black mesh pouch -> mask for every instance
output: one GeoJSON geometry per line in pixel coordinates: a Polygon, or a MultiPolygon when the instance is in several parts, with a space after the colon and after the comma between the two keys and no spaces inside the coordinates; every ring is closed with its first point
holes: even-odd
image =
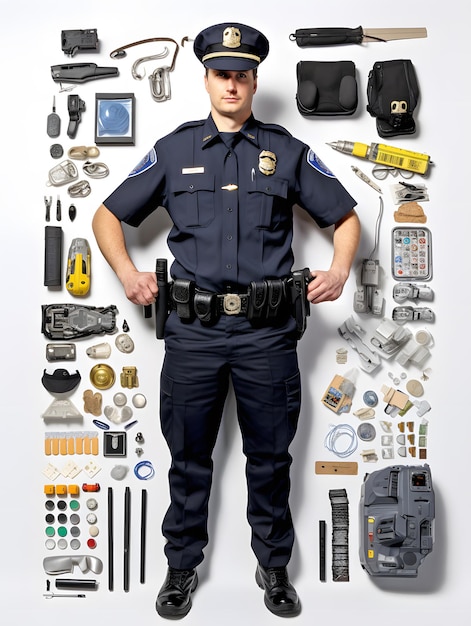
{"type": "Polygon", "coordinates": [[[358,100],[355,64],[351,61],[337,61],[331,62],[309,61],[299,61],[297,65],[297,86],[296,101],[299,112],[305,116],[333,116],[350,115],[354,113],[357,107],[358,100]]]}
{"type": "Polygon", "coordinates": [[[413,116],[419,97],[419,88],[416,73],[412,62],[406,59],[376,62],[369,73],[367,89],[367,110],[371,116],[376,118],[377,131],[380,137],[385,138],[400,135],[408,135],[416,132],[416,125],[413,116]]]}

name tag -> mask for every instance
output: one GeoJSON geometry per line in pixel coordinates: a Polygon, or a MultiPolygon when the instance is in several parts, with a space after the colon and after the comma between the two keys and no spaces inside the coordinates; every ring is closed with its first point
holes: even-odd
{"type": "Polygon", "coordinates": [[[182,168],[182,174],[200,174],[204,173],[204,166],[198,166],[200,167],[182,168]]]}

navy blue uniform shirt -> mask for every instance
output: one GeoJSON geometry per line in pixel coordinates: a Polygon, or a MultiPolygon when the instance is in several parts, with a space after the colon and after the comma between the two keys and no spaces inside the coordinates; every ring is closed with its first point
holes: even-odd
{"type": "Polygon", "coordinates": [[[293,205],[304,208],[321,228],[334,224],[355,206],[356,202],[308,146],[295,138],[281,126],[262,123],[250,117],[239,132],[228,138],[225,133],[219,133],[211,116],[206,120],[188,122],[160,140],[114,192],[103,203],[120,220],[132,226],[138,226],[159,206],[165,207],[173,223],[167,242],[175,260],[171,269],[172,278],[192,279],[202,289],[224,293],[229,285],[234,291],[244,289],[251,281],[288,276],[292,268],[293,205]],[[231,137],[235,137],[235,145],[230,145],[231,137]]]}

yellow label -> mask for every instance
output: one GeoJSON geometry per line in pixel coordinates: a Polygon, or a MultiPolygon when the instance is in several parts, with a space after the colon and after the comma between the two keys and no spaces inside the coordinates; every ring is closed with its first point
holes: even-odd
{"type": "Polygon", "coordinates": [[[420,174],[425,174],[431,158],[427,155],[382,144],[378,144],[374,155],[370,155],[370,159],[378,163],[414,172],[420,174]]]}
{"type": "Polygon", "coordinates": [[[374,550],[369,549],[367,554],[369,559],[373,559],[374,557],[374,550]]]}

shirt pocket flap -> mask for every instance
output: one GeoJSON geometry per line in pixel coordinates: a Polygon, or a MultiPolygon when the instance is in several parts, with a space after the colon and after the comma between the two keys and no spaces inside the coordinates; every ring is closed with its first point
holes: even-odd
{"type": "Polygon", "coordinates": [[[214,192],[215,188],[215,182],[214,175],[206,174],[190,174],[182,174],[174,180],[170,190],[175,194],[186,193],[192,193],[200,191],[207,191],[214,192]]]}
{"type": "Polygon", "coordinates": [[[276,196],[287,199],[288,194],[288,182],[286,179],[276,178],[266,178],[262,179],[258,177],[254,182],[253,187],[249,190],[250,192],[263,193],[270,196],[276,196]]]}

